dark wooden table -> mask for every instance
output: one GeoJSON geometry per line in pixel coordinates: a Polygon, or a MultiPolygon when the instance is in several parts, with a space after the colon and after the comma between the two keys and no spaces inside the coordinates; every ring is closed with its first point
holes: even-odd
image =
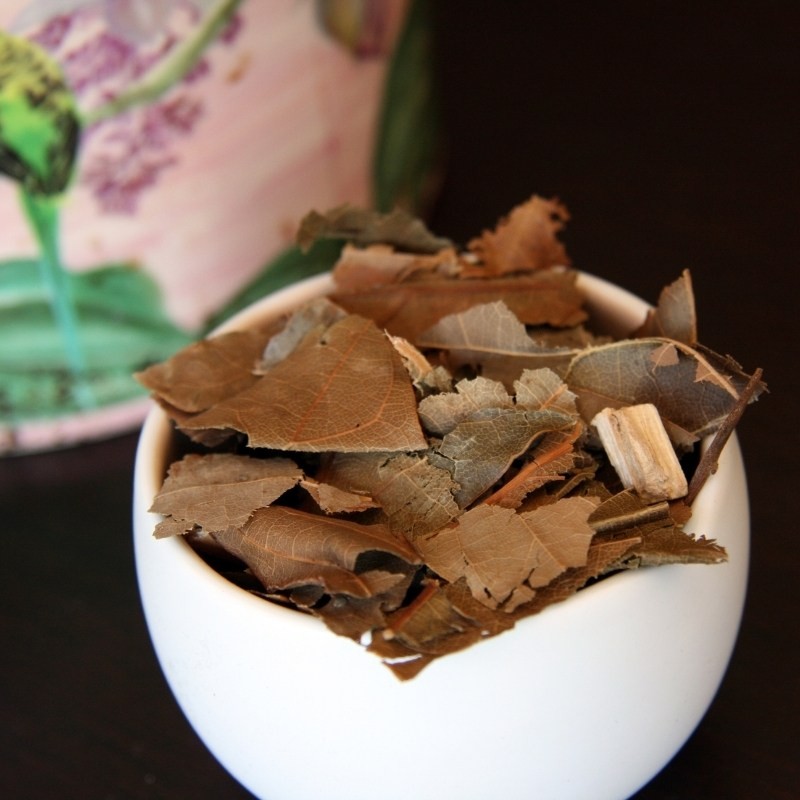
{"type": "MultiPolygon", "coordinates": [[[[562,198],[573,214],[564,238],[576,267],[599,274],[651,300],[687,266],[692,269],[698,301],[701,337],[710,347],[732,353],[749,369],[763,367],[772,392],[747,413],[740,427],[752,505],[752,563],[749,593],[740,637],[726,679],[705,719],[675,759],[635,797],[639,800],[788,800],[800,796],[800,705],[798,701],[800,586],[796,512],[798,435],[798,290],[800,207],[797,122],[800,22],[797,3],[482,3],[449,1],[436,4],[437,53],[443,116],[449,131],[447,172],[431,226],[462,243],[533,192],[562,198]]],[[[242,798],[250,796],[218,766],[189,728],[166,688],[149,643],[137,596],[130,535],[130,493],[135,434],[61,452],[0,461],[0,796],[10,798],[242,798]]]]}

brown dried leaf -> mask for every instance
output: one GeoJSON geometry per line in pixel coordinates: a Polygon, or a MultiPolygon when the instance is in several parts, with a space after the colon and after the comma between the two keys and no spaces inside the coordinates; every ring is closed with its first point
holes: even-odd
{"type": "Polygon", "coordinates": [[[719,563],[728,559],[724,548],[703,537],[698,538],[682,530],[680,521],[673,518],[670,503],[647,504],[632,491],[624,491],[603,502],[591,516],[589,522],[601,536],[635,536],[639,541],[628,550],[611,568],[633,568],[641,566],[654,566],[672,563],[719,563]]]}
{"type": "Polygon", "coordinates": [[[531,325],[551,325],[555,327],[570,327],[583,322],[587,316],[583,308],[583,296],[575,285],[576,273],[568,270],[545,270],[530,274],[486,280],[454,280],[440,279],[420,280],[381,286],[357,292],[334,292],[330,299],[350,312],[375,320],[377,325],[392,334],[416,343],[418,336],[446,316],[463,311],[476,305],[503,301],[521,322],[531,325]]]}
{"type": "Polygon", "coordinates": [[[308,585],[321,587],[327,595],[344,594],[359,598],[373,597],[386,588],[376,571],[404,575],[419,561],[417,554],[406,542],[395,536],[383,525],[367,526],[339,519],[310,514],[289,507],[271,506],[257,510],[243,528],[222,530],[214,536],[224,548],[246,563],[267,591],[285,590],[308,585]],[[361,558],[369,558],[370,570],[361,571],[358,565],[361,558]]]}
{"type": "Polygon", "coordinates": [[[568,498],[521,515],[510,509],[497,506],[481,505],[465,513],[452,525],[417,541],[417,547],[430,567],[451,583],[464,577],[476,599],[490,607],[496,607],[508,599],[517,588],[524,585],[533,590],[547,584],[566,569],[583,565],[594,531],[587,521],[597,503],[585,498],[568,498]]]}
{"type": "Polygon", "coordinates": [[[634,332],[633,336],[638,338],[651,337],[661,337],[675,340],[691,346],[697,344],[697,321],[694,294],[689,270],[684,270],[680,278],[662,290],[657,307],[649,311],[643,325],[634,332]]]}
{"type": "Polygon", "coordinates": [[[316,341],[322,337],[326,330],[346,316],[346,312],[323,296],[306,303],[289,317],[281,331],[270,339],[256,368],[257,374],[264,374],[271,368],[286,358],[306,340],[316,341]]]}
{"type": "Polygon", "coordinates": [[[567,569],[546,586],[539,588],[527,603],[510,607],[508,602],[499,610],[493,610],[475,599],[463,579],[443,586],[434,585],[410,606],[399,610],[388,618],[387,638],[379,632],[374,636],[369,649],[384,659],[384,663],[402,680],[413,678],[436,658],[456,652],[489,637],[498,635],[513,627],[518,620],[538,613],[548,606],[567,600],[591,580],[602,574],[636,543],[636,537],[607,541],[593,541],[589,547],[585,565],[567,569]]]}
{"type": "MultiPolygon", "coordinates": [[[[740,364],[729,355],[720,355],[702,344],[698,343],[695,349],[702,357],[712,370],[724,376],[740,395],[747,387],[748,391],[749,402],[753,402],[759,398],[761,394],[767,391],[767,386],[761,378],[762,372],[759,368],[752,375],[745,372],[740,364]]],[[[696,378],[702,380],[704,371],[699,369],[696,378]]]]}
{"type": "Polygon", "coordinates": [[[305,489],[322,511],[327,514],[350,513],[355,513],[380,507],[380,505],[367,494],[342,490],[338,487],[311,479],[306,478],[300,481],[301,488],[305,489]]]}
{"type": "Polygon", "coordinates": [[[357,292],[369,288],[390,283],[401,282],[426,273],[454,273],[457,268],[458,261],[455,251],[450,247],[431,255],[421,255],[417,253],[399,252],[390,246],[377,244],[362,248],[346,245],[332,271],[332,276],[338,291],[345,292],[357,292]]]}
{"type": "Polygon", "coordinates": [[[577,417],[576,396],[560,378],[557,374],[547,368],[532,370],[523,370],[519,380],[514,382],[515,398],[517,406],[529,410],[553,410],[566,415],[577,417]]]}
{"type": "Polygon", "coordinates": [[[417,416],[414,391],[400,358],[386,337],[368,320],[351,315],[332,325],[317,341],[306,341],[251,387],[194,418],[186,427],[190,429],[233,429],[248,435],[250,446],[299,451],[416,451],[427,447],[417,416]]]}
{"type": "Polygon", "coordinates": [[[327,480],[337,485],[368,492],[383,508],[392,531],[403,535],[412,541],[418,536],[440,528],[448,523],[460,513],[453,496],[458,487],[447,470],[434,466],[424,455],[342,454],[329,460],[322,471],[327,480]]]}
{"type": "Polygon", "coordinates": [[[589,520],[598,534],[608,535],[622,532],[634,534],[638,537],[644,536],[647,530],[653,526],[659,527],[671,523],[669,503],[665,501],[648,504],[630,490],[624,490],[613,495],[600,504],[589,520]]]}
{"type": "Polygon", "coordinates": [[[343,594],[338,594],[311,609],[312,613],[319,618],[335,633],[359,641],[370,631],[384,628],[387,623],[387,614],[397,609],[405,598],[413,573],[407,575],[375,571],[362,575],[368,580],[374,592],[373,596],[364,598],[343,594]]]}
{"type": "Polygon", "coordinates": [[[547,585],[537,590],[532,600],[526,604],[516,607],[513,612],[513,618],[518,619],[538,613],[548,606],[567,600],[586,585],[588,581],[598,577],[611,569],[625,553],[630,551],[638,542],[636,536],[610,540],[593,540],[588,550],[585,566],[566,570],[547,585]]]}
{"type": "Polygon", "coordinates": [[[436,658],[461,650],[490,636],[496,635],[513,627],[514,621],[510,615],[493,611],[474,599],[465,582],[461,580],[454,584],[441,584],[430,580],[412,603],[388,616],[386,630],[376,631],[368,650],[382,658],[387,666],[402,680],[410,679],[436,658]]]}
{"type": "Polygon", "coordinates": [[[210,533],[244,525],[256,509],[267,506],[299,482],[303,473],[294,462],[287,458],[258,459],[246,456],[210,453],[205,455],[188,455],[170,466],[169,473],[149,510],[167,517],[155,529],[156,538],[189,532],[196,527],[210,533]]]}
{"type": "Polygon", "coordinates": [[[447,434],[434,450],[443,457],[442,465],[451,471],[454,480],[460,487],[455,496],[460,507],[465,508],[493,486],[504,474],[513,460],[525,452],[536,438],[549,431],[571,429],[575,423],[572,417],[552,411],[536,411],[491,408],[476,412],[469,418],[461,422],[447,434]]]}
{"type": "Polygon", "coordinates": [[[535,342],[528,334],[525,326],[511,311],[502,300],[491,303],[475,306],[460,313],[446,316],[435,325],[420,335],[417,342],[420,347],[446,351],[447,362],[452,370],[469,364],[483,375],[510,385],[519,375],[522,370],[543,367],[550,367],[565,371],[576,351],[565,347],[554,347],[535,342]]]}
{"type": "Polygon", "coordinates": [[[722,563],[729,560],[725,548],[717,544],[715,539],[708,539],[704,536],[697,537],[682,530],[676,526],[670,525],[649,532],[640,545],[633,546],[625,556],[621,565],[627,568],[657,566],[668,564],[713,564],[722,563]]]}
{"type": "Polygon", "coordinates": [[[270,333],[254,330],[232,332],[191,344],[164,362],[152,366],[134,375],[141,385],[154,392],[159,401],[183,412],[192,413],[202,412],[220,401],[249,387],[257,381],[254,369],[261,356],[270,333]]]}
{"type": "Polygon", "coordinates": [[[463,379],[454,386],[455,391],[432,395],[421,400],[418,407],[419,416],[425,429],[438,436],[442,436],[450,432],[461,422],[467,419],[477,411],[489,409],[514,408],[514,401],[501,383],[481,377],[471,379],[463,379]]]}
{"type": "Polygon", "coordinates": [[[302,219],[297,236],[297,244],[304,250],[308,250],[316,240],[324,238],[343,239],[360,245],[387,244],[415,253],[434,253],[453,245],[448,239],[434,236],[421,221],[402,209],[398,209],[386,214],[345,204],[334,208],[322,214],[316,211],[310,212],[302,219]]]}
{"type": "Polygon", "coordinates": [[[680,448],[714,431],[737,402],[738,392],[728,378],[712,366],[700,352],[679,342],[657,338],[622,341],[588,350],[575,357],[565,378],[571,390],[578,395],[578,406],[585,421],[589,422],[605,407],[618,408],[623,406],[651,403],[657,408],[673,442],[680,448]]]}
{"type": "Polygon", "coordinates": [[[534,344],[528,335],[525,327],[502,300],[471,307],[465,311],[444,317],[435,325],[420,335],[417,344],[425,348],[457,350],[478,354],[486,353],[512,357],[519,354],[531,352],[534,348],[534,344]]]}
{"type": "MultiPolygon", "coordinates": [[[[413,652],[429,655],[442,655],[470,644],[480,637],[480,633],[472,620],[463,616],[453,604],[448,596],[446,589],[431,580],[409,606],[394,613],[387,621],[387,629],[381,633],[384,641],[396,640],[413,652]]],[[[373,650],[378,648],[377,641],[373,650]]]]}
{"type": "Polygon", "coordinates": [[[546,200],[535,195],[526,202],[513,209],[508,216],[499,223],[493,231],[485,231],[482,236],[469,242],[468,248],[477,255],[480,265],[466,274],[499,275],[518,271],[546,269],[555,266],[565,266],[569,264],[569,259],[562,243],[558,240],[557,235],[564,227],[569,218],[568,209],[556,200],[546,200]]]}
{"type": "Polygon", "coordinates": [[[454,497],[457,486],[447,471],[435,466],[425,457],[401,454],[390,459],[378,469],[379,484],[375,489],[375,495],[389,518],[391,530],[401,532],[412,541],[417,537],[446,525],[460,513],[454,497]]]}
{"type": "Polygon", "coordinates": [[[578,422],[571,431],[550,432],[544,435],[531,452],[530,460],[525,463],[513,477],[501,486],[483,502],[488,505],[497,505],[507,508],[519,508],[528,494],[553,481],[563,481],[567,475],[575,470],[575,458],[573,452],[574,443],[583,430],[583,425],[578,422]]]}

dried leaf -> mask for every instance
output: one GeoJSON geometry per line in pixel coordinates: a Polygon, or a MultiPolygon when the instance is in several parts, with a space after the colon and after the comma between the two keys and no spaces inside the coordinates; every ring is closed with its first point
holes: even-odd
{"type": "Polygon", "coordinates": [[[570,327],[583,322],[587,316],[583,306],[583,296],[575,285],[576,273],[562,270],[544,270],[534,273],[488,280],[455,280],[441,279],[421,280],[381,286],[356,292],[334,292],[330,299],[350,312],[372,319],[380,327],[392,334],[416,343],[418,336],[446,316],[463,311],[476,305],[502,301],[521,322],[531,325],[551,325],[555,327],[570,327]]]}
{"type": "Polygon", "coordinates": [[[514,382],[515,397],[517,406],[529,410],[551,410],[577,418],[578,414],[576,403],[576,396],[559,376],[550,369],[544,368],[533,370],[523,370],[519,380],[514,382]]]}
{"type": "Polygon", "coordinates": [[[495,483],[505,472],[512,460],[527,450],[533,440],[548,430],[573,429],[577,416],[574,396],[552,371],[545,369],[524,371],[519,381],[515,382],[516,399],[512,399],[501,384],[481,377],[458,382],[455,392],[430,396],[419,402],[419,415],[426,429],[445,438],[435,448],[437,454],[448,460],[445,464],[461,488],[455,493],[460,506],[465,507],[495,483]]]}
{"type": "Polygon", "coordinates": [[[490,505],[497,505],[507,508],[519,508],[528,494],[553,481],[563,481],[567,475],[575,471],[575,457],[573,451],[573,444],[583,430],[583,425],[578,422],[571,431],[550,432],[544,435],[530,454],[530,458],[513,477],[493,492],[483,503],[490,505]]]}
{"type": "Polygon", "coordinates": [[[446,525],[460,513],[454,497],[457,488],[448,472],[435,466],[425,457],[402,454],[390,459],[378,469],[379,484],[375,489],[375,495],[383,507],[388,517],[393,531],[401,531],[409,540],[414,541],[416,537],[446,525]]]}
{"type": "Polygon", "coordinates": [[[256,368],[257,374],[264,374],[271,368],[285,359],[307,339],[312,341],[319,340],[327,329],[346,316],[346,312],[323,296],[305,304],[291,315],[282,330],[270,339],[256,368]]]}
{"type": "Polygon", "coordinates": [[[242,528],[225,530],[215,534],[215,538],[228,550],[244,561],[268,591],[284,590],[308,585],[321,587],[327,594],[344,594],[359,598],[373,597],[382,590],[380,577],[374,574],[379,564],[384,567],[382,571],[404,576],[412,564],[418,563],[418,557],[412,548],[381,525],[367,526],[334,518],[310,514],[289,507],[271,506],[257,510],[242,528]],[[371,570],[363,571],[358,569],[359,559],[370,557],[371,570]]]}
{"type": "Polygon", "coordinates": [[[482,236],[469,242],[468,249],[477,255],[481,266],[474,269],[475,274],[501,275],[509,272],[546,269],[555,266],[565,266],[570,263],[564,247],[557,237],[569,218],[568,210],[556,200],[546,200],[535,195],[526,202],[513,209],[506,219],[501,220],[494,231],[485,231],[482,236]]]}
{"type": "MultiPolygon", "coordinates": [[[[768,388],[761,378],[763,373],[760,369],[755,371],[753,375],[746,373],[738,362],[730,356],[718,354],[702,344],[698,343],[694,349],[701,355],[705,363],[710,366],[711,370],[723,376],[740,394],[748,387],[749,402],[755,402],[768,388]],[[753,380],[757,373],[757,379],[753,380]]],[[[705,367],[697,371],[696,378],[702,380],[705,367]]]]}
{"type": "Polygon", "coordinates": [[[356,292],[384,284],[404,281],[427,273],[454,274],[458,268],[458,261],[455,251],[450,247],[430,255],[422,255],[410,252],[399,252],[387,245],[372,245],[363,249],[346,244],[331,273],[338,292],[356,292]]]}
{"type": "Polygon", "coordinates": [[[435,466],[423,455],[343,454],[329,460],[323,471],[325,478],[337,485],[368,492],[383,508],[392,531],[403,535],[410,540],[448,524],[460,511],[454,499],[454,493],[458,488],[447,470],[435,466]]]}
{"type": "Polygon", "coordinates": [[[572,417],[552,411],[536,411],[497,408],[478,411],[447,434],[435,449],[460,487],[455,496],[460,507],[465,508],[493,486],[504,474],[513,460],[525,452],[536,438],[550,431],[571,429],[575,423],[572,417]]]}
{"type": "Polygon", "coordinates": [[[528,334],[525,326],[511,311],[502,300],[491,303],[478,305],[457,314],[448,315],[418,337],[417,343],[420,347],[446,351],[447,362],[453,370],[468,365],[479,371],[484,377],[489,377],[509,385],[517,378],[522,370],[546,367],[565,370],[577,351],[564,347],[546,346],[533,340],[528,334]]]}
{"type": "Polygon", "coordinates": [[[155,532],[156,538],[189,532],[196,527],[210,533],[244,525],[256,509],[267,506],[299,482],[303,473],[294,462],[287,458],[258,459],[246,456],[218,453],[204,455],[188,455],[171,465],[169,473],[153,503],[150,511],[165,515],[165,520],[158,524],[155,532]]]}
{"type": "Polygon", "coordinates": [[[633,492],[624,491],[603,502],[589,518],[589,522],[599,534],[629,537],[634,535],[638,541],[618,559],[611,568],[615,569],[676,563],[717,563],[727,560],[726,549],[703,537],[697,538],[681,529],[681,523],[673,518],[670,505],[665,502],[648,504],[633,492]]]}
{"type": "Polygon", "coordinates": [[[469,418],[477,411],[489,409],[514,409],[514,401],[501,383],[481,377],[471,379],[463,379],[454,386],[455,391],[442,393],[424,398],[419,402],[418,412],[423,425],[429,432],[438,436],[443,436],[451,431],[461,422],[469,418]]]}
{"type": "Polygon", "coordinates": [[[708,539],[704,536],[697,537],[682,530],[673,524],[650,532],[640,545],[632,546],[620,565],[627,568],[638,567],[650,567],[671,564],[713,564],[722,563],[728,560],[727,551],[713,539],[708,539]]]}
{"type": "Polygon", "coordinates": [[[641,338],[661,337],[675,340],[693,347],[697,342],[697,323],[694,294],[689,270],[684,270],[680,278],[662,290],[657,307],[649,311],[645,321],[633,336],[641,338]]]}
{"type": "Polygon", "coordinates": [[[389,335],[389,339],[401,357],[414,386],[422,397],[432,392],[447,392],[452,391],[452,376],[449,371],[440,365],[433,366],[421,352],[412,344],[403,338],[389,335]]]}
{"type": "Polygon", "coordinates": [[[497,635],[513,627],[516,619],[509,613],[494,611],[476,600],[463,579],[451,584],[442,584],[431,581],[411,603],[388,617],[386,630],[376,632],[368,649],[382,659],[400,680],[407,680],[415,676],[436,658],[462,650],[486,638],[497,635]]]}
{"type": "Polygon", "coordinates": [[[589,548],[585,565],[564,571],[546,586],[537,590],[530,602],[511,608],[507,602],[499,613],[491,610],[474,598],[463,579],[451,584],[430,586],[413,604],[389,617],[388,639],[383,636],[375,636],[369,649],[385,659],[384,663],[403,681],[412,678],[437,657],[453,653],[512,628],[519,619],[538,613],[550,605],[567,600],[590,581],[603,573],[637,542],[636,537],[618,540],[593,542],[589,548]]]}
{"type": "Polygon", "coordinates": [[[656,406],[671,438],[677,446],[682,447],[714,431],[736,403],[739,393],[726,376],[719,372],[696,350],[678,342],[656,338],[626,340],[587,350],[573,360],[565,380],[578,396],[578,406],[585,421],[590,422],[601,409],[651,403],[656,406]],[[664,347],[673,348],[678,358],[663,358],[664,347]]]}
{"type": "Polygon", "coordinates": [[[605,535],[623,532],[633,534],[641,538],[652,525],[659,527],[670,523],[670,508],[668,502],[647,503],[630,490],[624,490],[605,500],[590,517],[590,522],[597,532],[605,535]]]}
{"type": "Polygon", "coordinates": [[[434,236],[420,220],[400,209],[384,214],[348,205],[343,205],[332,209],[323,214],[313,211],[307,214],[301,222],[297,236],[297,244],[304,250],[308,250],[315,241],[322,238],[342,239],[359,245],[386,244],[414,253],[434,253],[453,245],[448,239],[434,236]]]}
{"type": "Polygon", "coordinates": [[[518,354],[531,352],[534,348],[534,344],[528,335],[525,327],[502,300],[491,303],[481,304],[456,314],[451,314],[443,318],[435,325],[420,335],[418,343],[421,347],[464,351],[480,355],[487,353],[513,357],[518,354]]]}
{"type": "Polygon", "coordinates": [[[594,540],[589,547],[585,565],[564,571],[546,586],[538,589],[530,602],[513,609],[513,616],[517,619],[535,614],[556,603],[565,601],[571,597],[591,580],[605,573],[638,543],[637,537],[633,536],[628,538],[608,540],[594,540]]]}
{"type": "Polygon", "coordinates": [[[307,491],[321,510],[327,514],[354,513],[381,507],[380,505],[367,494],[343,490],[330,484],[306,478],[300,481],[301,487],[307,491]]]}
{"type": "Polygon", "coordinates": [[[533,511],[520,514],[498,506],[480,505],[466,512],[452,525],[417,541],[417,547],[428,565],[451,583],[464,576],[476,600],[494,608],[506,601],[519,586],[526,585],[533,590],[547,584],[566,569],[583,565],[594,532],[587,520],[597,504],[585,498],[568,498],[533,511]]]}
{"type": "Polygon", "coordinates": [[[387,623],[387,615],[398,608],[406,596],[413,574],[390,573],[375,571],[364,575],[369,581],[371,587],[375,592],[373,596],[365,598],[344,594],[338,594],[313,607],[310,611],[322,620],[333,632],[360,642],[367,633],[384,628],[387,623]]]}
{"type": "Polygon", "coordinates": [[[479,632],[473,621],[461,614],[451,601],[447,593],[438,583],[430,582],[408,607],[393,614],[387,621],[387,627],[382,633],[383,641],[393,640],[401,642],[404,646],[427,655],[442,655],[470,644],[479,637],[479,632]]]}
{"type": "Polygon", "coordinates": [[[262,331],[249,330],[232,332],[191,344],[166,361],[148,368],[135,376],[139,383],[154,393],[159,401],[187,413],[195,413],[204,411],[222,400],[247,388],[257,381],[254,369],[262,354],[270,335],[262,331]]]}
{"type": "Polygon", "coordinates": [[[247,434],[250,446],[298,451],[414,451],[428,447],[417,418],[414,392],[401,360],[387,338],[368,320],[351,315],[332,325],[317,341],[306,341],[247,390],[223,401],[208,411],[195,417],[186,427],[190,429],[231,429],[247,434]]]}

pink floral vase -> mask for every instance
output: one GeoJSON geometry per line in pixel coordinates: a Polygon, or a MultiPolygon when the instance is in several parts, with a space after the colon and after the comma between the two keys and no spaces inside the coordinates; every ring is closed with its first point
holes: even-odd
{"type": "Polygon", "coordinates": [[[419,212],[435,178],[437,132],[431,79],[429,10],[423,0],[21,0],[0,5],[0,455],[48,449],[135,428],[148,403],[130,375],[196,338],[257,297],[330,266],[338,253],[334,244],[320,243],[304,255],[292,243],[303,214],[347,202],[386,210],[397,205],[419,212]]]}

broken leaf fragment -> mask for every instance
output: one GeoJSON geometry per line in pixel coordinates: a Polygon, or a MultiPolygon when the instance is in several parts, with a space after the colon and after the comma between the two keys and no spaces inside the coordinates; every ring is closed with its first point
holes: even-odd
{"type": "Polygon", "coordinates": [[[683,513],[674,514],[668,502],[648,504],[634,492],[626,490],[617,494],[600,504],[590,517],[589,522],[602,538],[636,537],[636,541],[609,569],[630,568],[678,563],[696,563],[715,564],[727,560],[727,553],[715,540],[696,536],[683,530],[683,513]]]}
{"type": "Polygon", "coordinates": [[[336,455],[325,464],[321,471],[328,482],[348,490],[368,493],[382,509],[392,530],[402,534],[412,543],[419,535],[438,529],[447,524],[461,513],[453,495],[459,488],[447,470],[433,464],[426,453],[416,454],[345,453],[336,455]]]}
{"type": "Polygon", "coordinates": [[[638,338],[649,337],[659,337],[672,339],[693,347],[697,342],[697,321],[694,294],[689,270],[684,270],[680,277],[662,290],[656,307],[648,312],[645,322],[633,335],[638,338]]]}
{"type": "MultiPolygon", "coordinates": [[[[477,600],[494,609],[516,594],[530,600],[538,587],[544,586],[569,567],[584,565],[594,531],[587,521],[597,503],[587,498],[567,498],[534,511],[518,514],[512,509],[486,505],[480,505],[464,513],[454,524],[417,542],[417,546],[432,569],[451,583],[463,577],[477,600]]],[[[519,604],[519,597],[515,597],[513,607],[519,604]]]]}
{"type": "Polygon", "coordinates": [[[452,245],[449,240],[433,235],[421,221],[400,208],[386,214],[371,211],[350,205],[342,205],[323,213],[311,211],[302,219],[297,236],[297,244],[306,250],[319,238],[341,239],[361,245],[377,244],[389,244],[410,252],[423,253],[434,253],[452,245]]]}
{"type": "Polygon", "coordinates": [[[210,453],[205,455],[191,454],[172,464],[169,473],[149,510],[165,517],[157,526],[155,534],[159,539],[170,535],[187,533],[196,528],[211,533],[244,525],[256,509],[267,506],[299,482],[303,473],[292,460],[287,458],[258,459],[247,456],[224,453],[210,453]]]}
{"type": "Polygon", "coordinates": [[[477,255],[480,265],[474,272],[481,274],[501,275],[512,272],[547,269],[551,267],[568,265],[569,261],[565,248],[558,238],[558,234],[564,227],[569,218],[568,210],[556,200],[547,200],[535,195],[526,202],[513,209],[506,218],[500,221],[494,230],[485,232],[479,237],[471,241],[467,247],[477,255]]]}

